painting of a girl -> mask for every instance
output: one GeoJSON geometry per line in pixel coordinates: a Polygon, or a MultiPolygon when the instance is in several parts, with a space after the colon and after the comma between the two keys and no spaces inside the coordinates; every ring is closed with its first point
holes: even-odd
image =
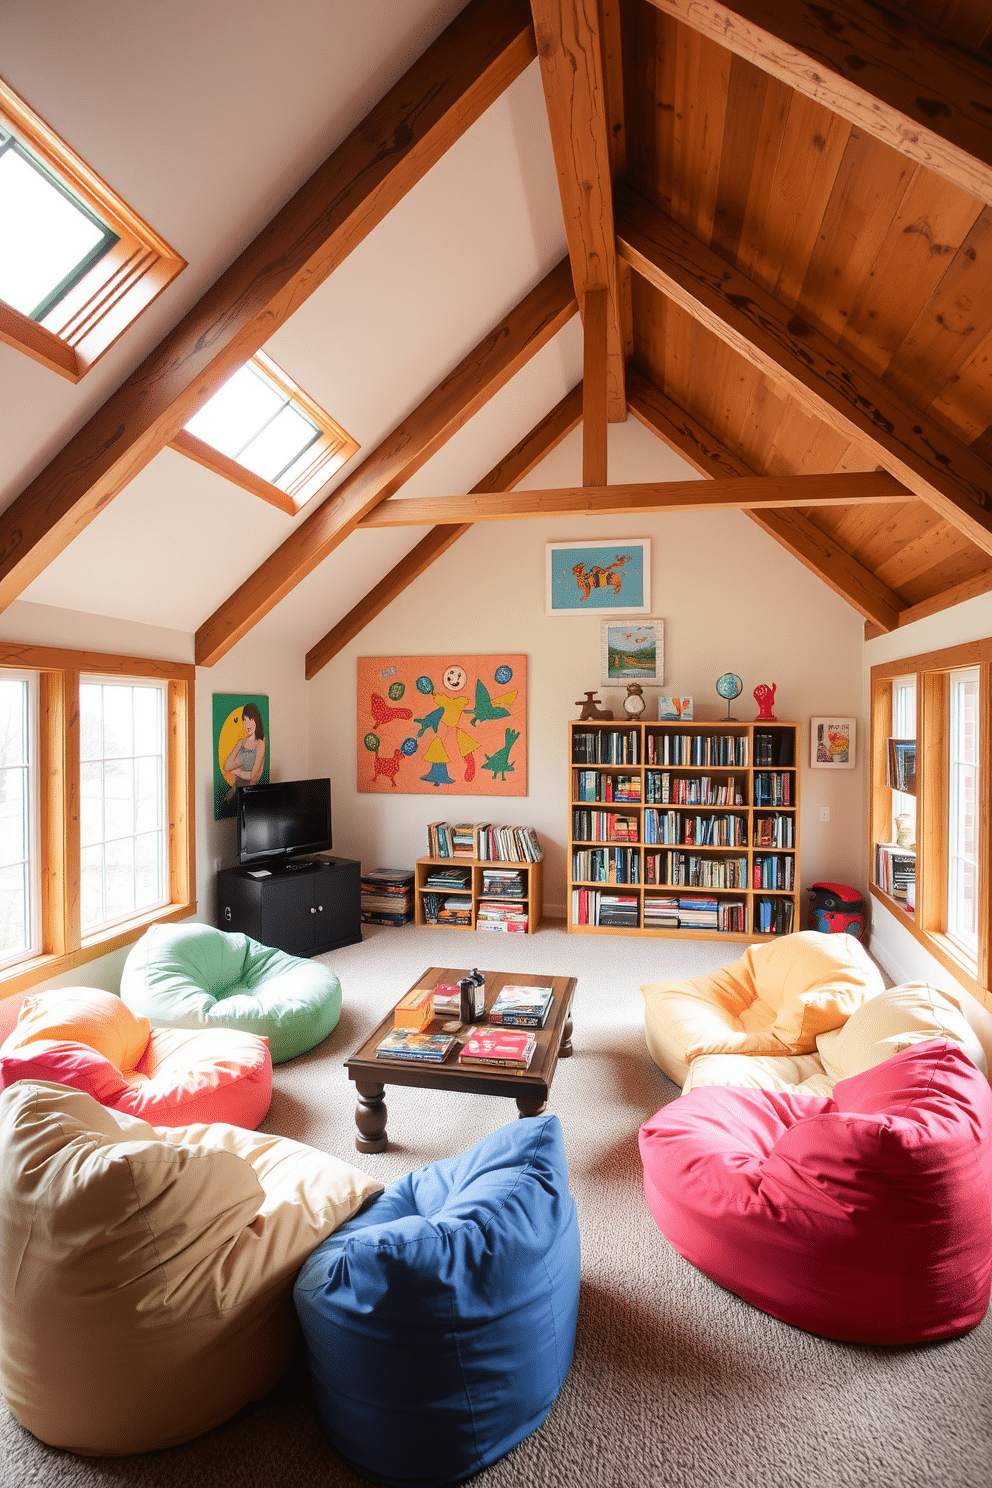
{"type": "Polygon", "coordinates": [[[239,788],[269,781],[268,698],[215,694],[213,698],[214,752],[214,820],[235,816],[237,808],[237,793],[239,788]]]}

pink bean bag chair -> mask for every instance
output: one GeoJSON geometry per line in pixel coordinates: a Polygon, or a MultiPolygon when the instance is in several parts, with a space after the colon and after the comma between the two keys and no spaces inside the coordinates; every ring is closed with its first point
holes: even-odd
{"type": "Polygon", "coordinates": [[[646,1198],[670,1244],[707,1276],[776,1318],[830,1338],[875,1344],[901,1344],[954,1336],[977,1326],[988,1308],[992,1273],[992,1088],[959,1045],[935,1039],[912,1047],[836,1085],[830,1098],[746,1088],[699,1087],[665,1107],[640,1128],[646,1198]]]}
{"type": "Polygon", "coordinates": [[[55,1082],[86,1092],[103,1105],[158,1126],[181,1126],[219,1121],[249,1129],[256,1128],[268,1112],[272,1090],[272,1065],[266,1039],[233,1030],[152,1029],[147,1018],[136,1016],[116,995],[86,987],[43,992],[25,998],[16,1027],[0,1048],[0,1090],[20,1080],[55,1082]]]}

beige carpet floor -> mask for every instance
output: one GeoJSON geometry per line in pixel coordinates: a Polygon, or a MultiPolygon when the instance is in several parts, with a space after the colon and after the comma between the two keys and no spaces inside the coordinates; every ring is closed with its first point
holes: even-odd
{"type": "MultiPolygon", "coordinates": [[[[769,1318],[696,1273],[660,1236],[643,1199],[636,1133],[641,1122],[678,1092],[652,1064],[644,1047],[640,982],[710,970],[735,956],[741,948],[714,943],[567,934],[554,928],[526,937],[409,928],[369,928],[364,942],[323,957],[341,976],[346,1002],[340,1025],[322,1047],[275,1071],[275,1095],[266,1127],[351,1159],[385,1181],[466,1147],[516,1115],[511,1101],[387,1087],[390,1147],[385,1154],[360,1157],[354,1150],[354,1094],[341,1061],[425,968],[432,964],[576,975],[575,1056],[559,1065],[549,1106],[562,1120],[583,1245],[579,1327],[573,1367],[557,1403],[541,1429],[474,1481],[482,1488],[629,1488],[989,1488],[992,1483],[992,1315],[970,1336],[920,1348],[864,1348],[819,1339],[769,1318]]],[[[0,1483],[5,1488],[322,1488],[350,1488],[360,1482],[323,1437],[302,1358],[275,1391],[217,1430],[178,1449],[127,1459],[82,1459],[44,1447],[15,1424],[0,1404],[0,1483]]]]}

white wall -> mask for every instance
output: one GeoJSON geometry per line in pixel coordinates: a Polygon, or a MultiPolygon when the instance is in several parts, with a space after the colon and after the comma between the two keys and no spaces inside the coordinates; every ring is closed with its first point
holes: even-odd
{"type": "MultiPolygon", "coordinates": [[[[600,683],[600,617],[548,617],[544,612],[546,542],[650,535],[653,542],[653,615],[665,619],[666,689],[695,696],[697,717],[715,719],[726,713],[713,688],[716,677],[728,670],[740,673],[745,687],[733,710],[739,719],[755,718],[752,690],[758,682],[777,683],[776,716],[802,723],[802,878],[804,885],[825,877],[864,886],[862,761],[865,735],[860,676],[863,648],[863,619],[742,515],[729,512],[477,524],[313,680],[309,707],[311,736],[310,770],[332,778],[335,851],[371,866],[409,866],[427,851],[425,825],[436,819],[529,823],[538,829],[546,849],[545,902],[549,913],[564,914],[567,825],[567,722],[579,716],[575,700],[600,683]],[[470,655],[504,650],[529,656],[529,796],[477,797],[356,792],[356,658],[361,655],[453,653],[470,655]],[[852,773],[808,769],[808,718],[829,712],[859,718],[858,765],[852,773]],[[830,824],[819,822],[821,806],[830,809],[830,824]]],[[[686,478],[690,471],[643,427],[631,420],[610,430],[610,481],[686,478]]],[[[577,431],[524,483],[532,488],[581,483],[581,442],[577,431]]],[[[622,693],[600,690],[600,697],[618,712],[622,693]]]]}
{"type": "MultiPolygon", "coordinates": [[[[883,663],[919,655],[992,636],[992,594],[987,594],[940,612],[935,615],[867,642],[865,646],[864,681],[862,708],[865,717],[869,717],[871,668],[883,663]]],[[[952,991],[958,985],[949,971],[927,952],[895,914],[873,900],[870,945],[873,953],[897,983],[922,979],[952,991]]],[[[870,833],[867,798],[869,784],[866,771],[865,819],[870,833]]]]}

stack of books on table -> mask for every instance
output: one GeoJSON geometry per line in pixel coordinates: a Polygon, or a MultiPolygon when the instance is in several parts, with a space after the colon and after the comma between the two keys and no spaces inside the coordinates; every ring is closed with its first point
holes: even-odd
{"type": "Polygon", "coordinates": [[[505,869],[485,868],[483,872],[482,892],[487,897],[504,896],[511,899],[522,899],[526,893],[520,869],[505,869]]]}
{"type": "Polygon", "coordinates": [[[553,1003],[553,989],[549,986],[525,986],[506,982],[489,1010],[489,1021],[491,1025],[509,1026],[538,1029],[544,1026],[553,1003]]]}
{"type": "Polygon", "coordinates": [[[457,1041],[453,1036],[443,1033],[416,1032],[402,1028],[393,1028],[378,1045],[375,1058],[440,1063],[445,1059],[457,1041]]]}
{"type": "Polygon", "coordinates": [[[529,1066],[536,1048],[536,1036],[533,1032],[486,1028],[473,1031],[459,1054],[459,1063],[480,1068],[485,1067],[524,1070],[529,1066]]]}
{"type": "Polygon", "coordinates": [[[528,914],[526,906],[523,902],[500,898],[479,900],[477,911],[476,928],[481,931],[516,932],[526,933],[528,926],[528,914]]]}
{"type": "Polygon", "coordinates": [[[414,874],[409,870],[373,869],[361,876],[361,918],[364,923],[392,925],[402,925],[412,921],[414,904],[413,896],[414,874]]]}
{"type": "Polygon", "coordinates": [[[654,897],[644,896],[643,925],[645,929],[677,929],[679,925],[679,902],[677,898],[667,897],[654,897]]]}

